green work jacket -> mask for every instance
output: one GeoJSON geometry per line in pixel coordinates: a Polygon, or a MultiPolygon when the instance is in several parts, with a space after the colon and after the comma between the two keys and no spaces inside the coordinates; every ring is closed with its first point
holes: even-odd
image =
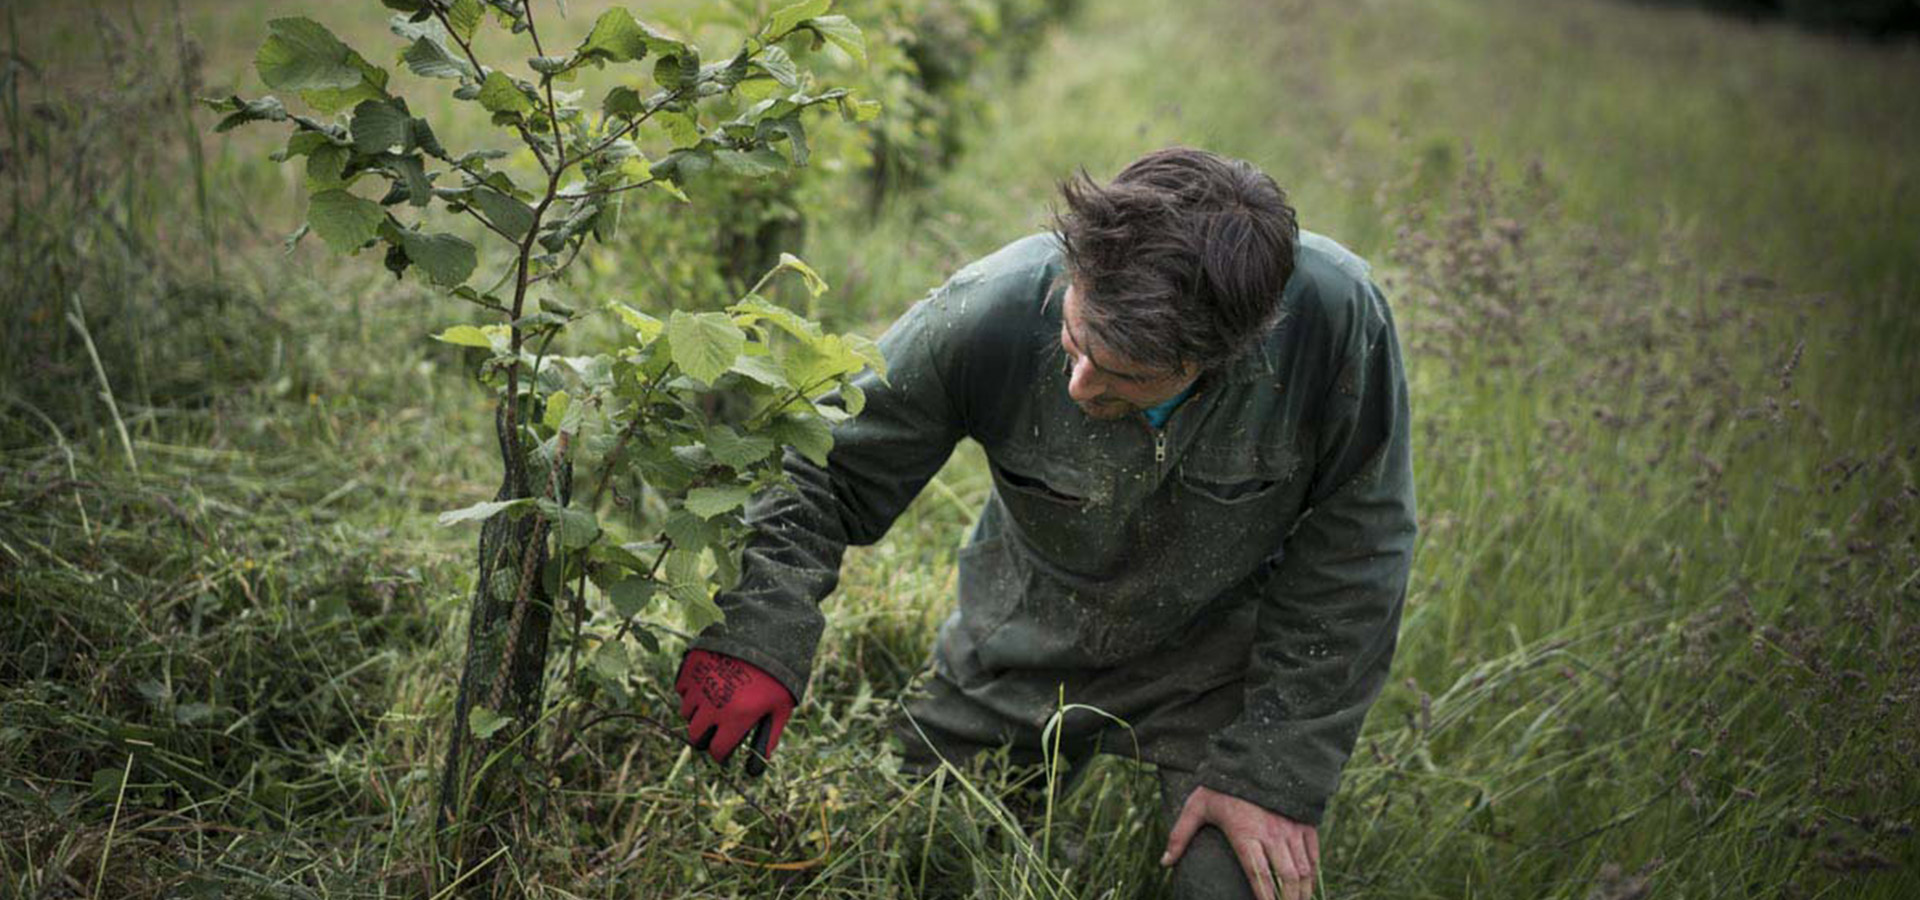
{"type": "Polygon", "coordinates": [[[1063,256],[1052,234],[1031,234],[962,269],[900,318],[881,339],[889,377],[862,376],[865,410],[836,428],[828,467],[817,467],[790,451],[785,462],[798,490],[766,493],[749,507],[756,534],[743,555],[741,583],[718,598],[727,620],[703,633],[694,645],[750,660],[802,697],[824,622],[817,605],[835,587],[845,546],[877,542],[964,437],[978,441],[990,462],[994,488],[958,561],[958,608],[939,629],[934,665],[972,699],[1010,722],[1038,727],[1064,700],[1179,724],[1154,730],[1143,753],[1150,761],[1199,772],[1202,783],[1306,823],[1319,823],[1368,709],[1388,676],[1416,533],[1407,387],[1391,312],[1361,259],[1329,239],[1303,231],[1279,319],[1252,351],[1202,376],[1195,393],[1157,430],[1140,415],[1114,421],[1091,420],[1071,401],[1060,335],[1063,256]]]}

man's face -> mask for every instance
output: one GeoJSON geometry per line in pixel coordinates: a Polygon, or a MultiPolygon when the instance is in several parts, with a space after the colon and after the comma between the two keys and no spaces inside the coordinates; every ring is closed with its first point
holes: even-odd
{"type": "Polygon", "coordinates": [[[1089,417],[1100,420],[1114,420],[1133,415],[1176,396],[1196,379],[1200,371],[1192,363],[1175,372],[1148,368],[1114,354],[1085,328],[1079,316],[1078,290],[1070,284],[1063,299],[1063,325],[1059,341],[1070,365],[1069,395],[1089,417]]]}

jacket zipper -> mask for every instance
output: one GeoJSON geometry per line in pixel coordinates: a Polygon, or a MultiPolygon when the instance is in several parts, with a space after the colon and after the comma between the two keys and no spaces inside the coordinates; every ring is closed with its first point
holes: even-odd
{"type": "Polygon", "coordinates": [[[1143,413],[1138,415],[1138,420],[1152,435],[1154,447],[1154,460],[1156,464],[1156,471],[1165,462],[1167,454],[1166,441],[1166,428],[1155,428],[1143,413]]]}

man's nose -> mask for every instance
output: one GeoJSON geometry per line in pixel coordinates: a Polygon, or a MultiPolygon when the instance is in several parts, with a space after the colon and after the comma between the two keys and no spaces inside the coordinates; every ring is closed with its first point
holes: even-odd
{"type": "Polygon", "coordinates": [[[1069,396],[1077,402],[1088,402],[1100,397],[1103,387],[1098,371],[1085,356],[1074,360],[1071,367],[1069,386],[1069,396]]]}

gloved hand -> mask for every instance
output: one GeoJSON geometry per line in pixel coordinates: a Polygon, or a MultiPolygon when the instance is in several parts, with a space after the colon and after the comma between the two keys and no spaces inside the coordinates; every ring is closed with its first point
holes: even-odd
{"type": "Polygon", "coordinates": [[[688,722],[688,736],[696,749],[706,750],[716,762],[725,764],[750,729],[755,729],[746,767],[748,775],[761,775],[796,704],[792,694],[769,673],[738,658],[695,648],[684,657],[674,688],[682,700],[680,713],[688,722]]]}

